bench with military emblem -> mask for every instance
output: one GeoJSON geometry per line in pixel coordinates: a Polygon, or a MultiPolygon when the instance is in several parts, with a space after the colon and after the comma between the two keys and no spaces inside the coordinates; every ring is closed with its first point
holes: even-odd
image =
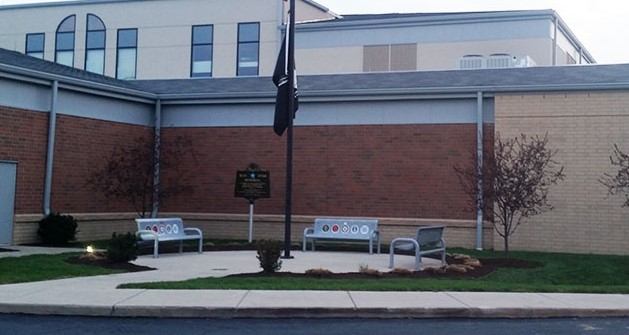
{"type": "Polygon", "coordinates": [[[305,252],[307,248],[307,243],[309,239],[312,244],[312,251],[315,251],[315,245],[317,240],[336,241],[365,241],[369,242],[369,253],[373,255],[373,245],[377,242],[377,251],[380,255],[380,234],[378,230],[378,220],[372,219],[350,219],[328,218],[316,218],[313,226],[305,229],[303,235],[303,251],[305,252]]]}
{"type": "Polygon", "coordinates": [[[157,258],[159,251],[159,242],[175,241],[179,241],[179,252],[182,253],[183,249],[183,241],[188,240],[198,240],[198,252],[202,254],[203,235],[201,230],[197,228],[185,228],[181,218],[151,218],[149,219],[135,219],[138,228],[136,235],[140,241],[149,241],[153,243],[153,257],[157,258]]]}

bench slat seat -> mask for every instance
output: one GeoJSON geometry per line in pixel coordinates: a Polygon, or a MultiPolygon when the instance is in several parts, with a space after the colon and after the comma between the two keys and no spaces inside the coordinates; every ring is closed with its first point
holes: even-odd
{"type": "Polygon", "coordinates": [[[136,235],[140,241],[153,241],[153,257],[157,259],[159,251],[159,242],[179,241],[179,253],[183,253],[183,240],[198,240],[198,252],[202,253],[203,234],[201,230],[197,228],[187,228],[183,226],[182,218],[151,218],[149,219],[135,219],[138,228],[136,235]]]}
{"type": "Polygon", "coordinates": [[[302,251],[305,252],[307,248],[307,243],[309,239],[312,244],[312,251],[315,251],[316,240],[339,241],[369,241],[369,253],[373,255],[373,244],[377,242],[377,251],[379,255],[381,251],[380,238],[380,234],[378,230],[378,220],[370,219],[347,219],[325,218],[316,218],[313,226],[305,229],[303,235],[303,247],[302,251]]]}
{"type": "Polygon", "coordinates": [[[441,254],[441,261],[442,265],[446,265],[445,257],[446,253],[446,244],[443,235],[444,226],[420,226],[417,229],[415,238],[401,237],[393,239],[390,245],[390,255],[389,268],[394,268],[394,255],[396,249],[403,250],[415,250],[415,270],[419,270],[422,264],[421,257],[427,254],[441,254]]]}

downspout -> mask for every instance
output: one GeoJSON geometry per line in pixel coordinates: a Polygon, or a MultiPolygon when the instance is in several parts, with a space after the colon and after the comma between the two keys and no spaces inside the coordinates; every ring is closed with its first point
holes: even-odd
{"type": "Polygon", "coordinates": [[[158,214],[159,202],[160,171],[161,140],[161,99],[157,98],[155,106],[154,133],[154,172],[153,184],[152,205],[151,218],[156,218],[158,214]]]}
{"type": "Polygon", "coordinates": [[[58,81],[52,81],[52,93],[50,110],[49,115],[48,140],[46,161],[45,178],[43,201],[43,210],[45,217],[51,213],[50,205],[51,199],[52,175],[53,171],[54,151],[56,124],[56,115],[58,92],[58,81]]]}
{"type": "Polygon", "coordinates": [[[477,92],[477,208],[476,231],[476,249],[482,252],[483,248],[483,92],[477,92]]]}

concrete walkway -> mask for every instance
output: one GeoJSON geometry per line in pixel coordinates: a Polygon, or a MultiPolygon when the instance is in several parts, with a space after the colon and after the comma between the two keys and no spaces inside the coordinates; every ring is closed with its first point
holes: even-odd
{"type": "MultiPolygon", "coordinates": [[[[158,269],[152,271],[46,281],[20,284],[0,285],[0,313],[146,317],[370,317],[387,318],[498,317],[521,318],[552,317],[629,317],[629,295],[615,294],[501,293],[457,292],[371,292],[349,291],[273,291],[251,290],[166,290],[116,289],[122,283],[178,280],[261,271],[254,251],[232,251],[159,255],[157,259],[142,255],[134,263],[158,269]]],[[[294,259],[283,260],[281,271],[302,272],[309,269],[322,268],[337,272],[357,272],[361,266],[388,272],[388,254],[370,255],[363,253],[293,251],[294,259]]],[[[40,249],[19,246],[10,248],[19,252],[1,252],[0,257],[7,257],[50,252],[68,252],[68,249],[40,249]]],[[[413,256],[396,256],[396,267],[413,267],[413,256]]],[[[435,260],[424,259],[427,264],[435,260]]]]}

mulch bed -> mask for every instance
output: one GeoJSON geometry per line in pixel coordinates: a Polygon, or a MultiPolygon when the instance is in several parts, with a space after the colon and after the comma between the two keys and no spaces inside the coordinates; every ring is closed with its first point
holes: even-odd
{"type": "MultiPolygon", "coordinates": [[[[237,274],[226,276],[229,277],[285,277],[308,278],[345,279],[366,279],[389,278],[414,278],[418,279],[435,278],[480,278],[490,274],[499,268],[523,268],[528,269],[542,267],[541,263],[519,259],[507,258],[480,258],[481,266],[465,272],[456,271],[448,268],[428,268],[422,271],[409,271],[373,272],[367,271],[363,272],[311,274],[286,272],[266,273],[261,272],[237,274]]],[[[463,264],[463,261],[454,258],[448,254],[446,261],[448,265],[459,264],[463,264]]]]}
{"type": "Polygon", "coordinates": [[[150,267],[142,266],[131,263],[116,262],[112,262],[105,258],[87,258],[78,256],[80,257],[73,257],[66,259],[66,262],[73,264],[78,264],[95,266],[99,266],[103,268],[118,270],[121,270],[125,272],[133,272],[150,271],[155,269],[150,267]]]}
{"type": "MultiPolygon", "coordinates": [[[[478,278],[486,276],[490,274],[499,268],[537,268],[543,265],[537,262],[511,258],[479,258],[481,266],[463,272],[453,268],[429,268],[422,271],[394,271],[386,273],[376,272],[327,273],[323,271],[310,274],[286,272],[266,273],[261,272],[236,274],[227,277],[285,277],[308,278],[345,279],[365,279],[388,278],[478,278]]],[[[66,260],[68,263],[90,265],[111,269],[122,270],[126,272],[134,272],[156,270],[153,268],[136,265],[132,263],[117,263],[111,262],[105,258],[83,257],[73,257],[66,260]]],[[[447,265],[463,264],[464,260],[448,255],[446,259],[447,265]]],[[[212,251],[225,251],[226,249],[217,247],[212,251]]],[[[242,248],[238,249],[234,247],[226,250],[243,250],[242,248]]]]}

